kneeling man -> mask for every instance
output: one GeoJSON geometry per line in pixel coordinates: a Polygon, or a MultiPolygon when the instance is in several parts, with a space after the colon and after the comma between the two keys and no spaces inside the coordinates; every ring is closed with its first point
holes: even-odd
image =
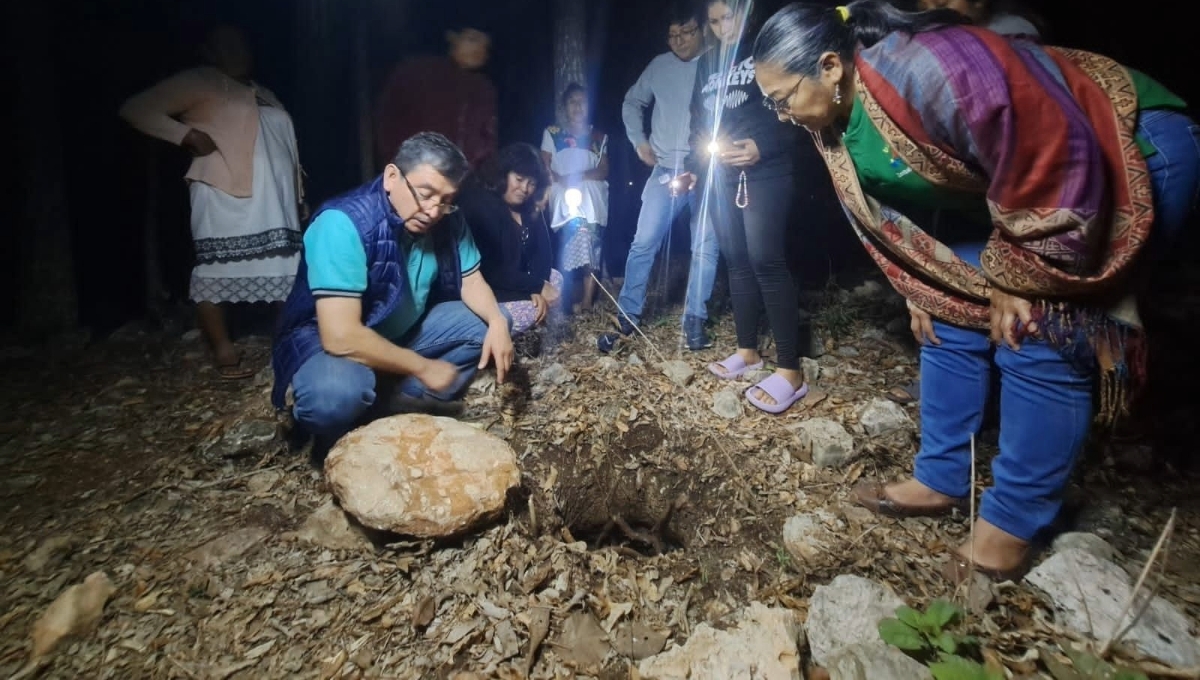
{"type": "Polygon", "coordinates": [[[305,234],[303,254],[293,289],[285,305],[272,354],[276,382],[271,399],[276,408],[283,408],[288,385],[293,388],[295,421],[316,439],[313,454],[319,460],[336,440],[360,423],[377,402],[382,408],[372,412],[381,415],[399,410],[439,410],[462,396],[475,373],[493,360],[501,383],[515,356],[508,323],[479,269],[480,255],[453,201],[469,166],[462,152],[442,135],[422,132],[404,142],[379,179],[323,204],[305,234]]]}

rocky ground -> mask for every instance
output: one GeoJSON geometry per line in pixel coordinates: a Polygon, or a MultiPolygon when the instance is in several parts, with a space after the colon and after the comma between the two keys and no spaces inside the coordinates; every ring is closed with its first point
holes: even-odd
{"type": "MultiPolygon", "coordinates": [[[[0,398],[0,495],[3,511],[0,670],[66,678],[218,678],[683,677],[795,677],[788,668],[826,666],[838,677],[921,677],[875,640],[874,623],[901,601],[917,606],[946,597],[974,608],[963,626],[982,640],[983,658],[1017,678],[1046,674],[1066,643],[1092,636],[1106,642],[1143,567],[1175,508],[1170,539],[1140,591],[1159,595],[1114,648],[1127,664],[1193,678],[1200,661],[1193,625],[1200,614],[1200,508],[1189,480],[1161,466],[1136,442],[1097,441],[1081,470],[1069,528],[1079,531],[1045,552],[1049,557],[1027,582],[954,591],[937,576],[944,553],[968,531],[962,519],[884,521],[848,503],[848,489],[861,477],[899,477],[911,469],[918,411],[879,399],[886,389],[916,376],[915,354],[900,301],[873,282],[848,291],[821,291],[805,301],[818,331],[807,367],[814,390],[781,418],[753,412],[738,396],[751,382],[724,383],[703,368],[733,346],[729,315],[720,317],[714,350],[683,352],[673,323],[650,324],[610,356],[597,355],[594,339],[609,323],[601,311],[579,320],[569,336],[525,347],[517,380],[503,387],[482,376],[472,388],[464,420],[507,441],[520,460],[522,487],[499,520],[450,541],[363,533],[333,504],[324,476],[279,437],[285,423],[268,408],[269,369],[252,381],[220,382],[194,333],[124,330],[101,342],[43,349],[9,347],[0,356],[6,386],[0,398]],[[49,605],[75,583],[67,604],[49,605]],[[617,515],[627,527],[605,526],[617,515]]],[[[979,439],[980,483],[985,485],[995,432],[979,439]]],[[[247,360],[266,366],[267,339],[249,337],[247,360]]]]}

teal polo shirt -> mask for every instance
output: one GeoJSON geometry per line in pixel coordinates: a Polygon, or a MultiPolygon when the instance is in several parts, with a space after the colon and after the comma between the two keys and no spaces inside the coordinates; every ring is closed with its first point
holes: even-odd
{"type": "MultiPolygon", "coordinates": [[[[309,287],[315,297],[360,297],[367,288],[368,268],[365,246],[351,219],[344,212],[330,209],[320,213],[306,231],[303,239],[309,287]]],[[[432,240],[428,235],[415,237],[406,231],[401,231],[401,251],[407,253],[406,268],[411,294],[386,318],[374,330],[391,341],[397,341],[416,325],[425,312],[429,295],[438,275],[438,263],[432,240]]],[[[458,242],[458,252],[464,278],[479,269],[481,257],[468,228],[463,230],[458,242]]]]}

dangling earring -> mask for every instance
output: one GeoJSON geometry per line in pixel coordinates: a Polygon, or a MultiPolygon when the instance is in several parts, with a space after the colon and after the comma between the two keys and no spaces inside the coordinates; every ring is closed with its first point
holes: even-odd
{"type": "Polygon", "coordinates": [[[840,89],[840,83],[835,85],[835,90],[832,101],[836,105],[842,105],[842,95],[840,89]]]}

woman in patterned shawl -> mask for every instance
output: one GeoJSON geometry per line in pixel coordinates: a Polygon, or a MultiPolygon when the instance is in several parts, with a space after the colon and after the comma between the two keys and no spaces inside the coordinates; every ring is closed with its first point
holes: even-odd
{"type": "Polygon", "coordinates": [[[1099,375],[1099,414],[1110,417],[1122,411],[1127,383],[1140,377],[1144,356],[1140,321],[1131,294],[1145,263],[1161,254],[1191,216],[1200,184],[1200,130],[1179,111],[1185,104],[1150,78],[1099,55],[1046,47],[960,24],[961,16],[947,9],[908,14],[876,0],[857,0],[842,8],[793,3],[771,19],[760,33],[755,52],[757,79],[769,109],[810,131],[823,154],[848,218],[869,253],[908,302],[914,333],[922,344],[921,446],[912,479],[888,485],[868,482],[855,489],[856,500],[876,512],[898,516],[943,514],[968,504],[973,436],[982,421],[992,371],[1001,374],[1000,451],[993,464],[994,485],[984,492],[972,540],[958,547],[943,573],[961,581],[972,568],[999,578],[1015,577],[1027,566],[1031,542],[1055,520],[1066,483],[1093,421],[1093,388],[1099,375]],[[957,214],[954,224],[940,226],[936,239],[905,215],[921,208],[957,214]]]}

